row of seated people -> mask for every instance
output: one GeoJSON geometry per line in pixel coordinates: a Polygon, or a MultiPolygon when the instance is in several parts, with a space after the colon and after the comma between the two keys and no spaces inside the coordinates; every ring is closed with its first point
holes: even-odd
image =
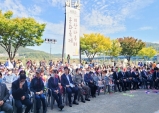
{"type": "Polygon", "coordinates": [[[159,88],[159,69],[157,68],[155,68],[153,73],[148,69],[143,68],[141,72],[139,72],[138,68],[133,68],[133,70],[130,69],[132,68],[127,68],[127,70],[128,71],[124,72],[122,67],[121,66],[120,71],[118,71],[118,67],[116,67],[113,74],[113,78],[114,82],[116,85],[119,91],[119,92],[133,89],[134,90],[139,89],[139,87],[145,85],[146,87],[146,89],[148,89],[148,85],[149,85],[151,90],[154,86],[154,88],[157,89],[159,88]]]}
{"type": "MultiPolygon", "coordinates": [[[[64,74],[59,79],[58,75],[58,71],[54,69],[48,81],[48,88],[51,89],[53,96],[55,99],[57,103],[59,108],[63,110],[64,106],[62,102],[62,95],[60,90],[59,83],[61,84],[64,89],[66,89],[66,92],[68,95],[69,106],[72,107],[72,103],[78,105],[79,104],[77,101],[77,96],[80,95],[81,97],[81,102],[90,101],[89,97],[90,91],[92,97],[96,97],[96,94],[97,86],[93,71],[92,73],[90,69],[91,68],[86,68],[86,73],[84,76],[84,80],[80,70],[81,69],[76,69],[76,74],[72,77],[69,73],[69,69],[68,67],[64,67],[64,74]],[[74,98],[73,102],[72,102],[71,97],[72,97],[72,93],[74,93],[74,98]],[[83,94],[85,94],[85,98],[84,99],[83,94]]],[[[25,71],[21,71],[19,75],[19,79],[18,79],[12,83],[12,95],[15,101],[15,105],[17,109],[17,113],[22,113],[22,105],[26,105],[25,113],[29,112],[33,105],[29,98],[29,89],[31,90],[30,91],[34,92],[36,101],[36,112],[39,113],[41,106],[41,101],[43,105],[43,113],[46,113],[46,108],[47,106],[45,102],[44,87],[44,83],[41,78],[41,71],[39,68],[36,72],[36,76],[32,79],[30,84],[30,88],[28,88],[28,84],[26,80],[26,75],[25,71]]],[[[129,67],[126,72],[124,72],[122,66],[118,72],[118,67],[116,67],[113,74],[112,74],[114,82],[117,86],[119,91],[121,91],[120,86],[122,89],[122,91],[126,91],[128,87],[131,91],[131,86],[133,86],[133,89],[139,88],[139,87],[142,83],[142,81],[145,81],[146,83],[150,82],[150,88],[152,88],[152,84],[154,81],[155,85],[155,88],[158,88],[159,84],[159,70],[157,67],[152,75],[148,72],[143,69],[143,71],[139,72],[138,69],[134,69],[134,71],[131,71],[129,67]],[[141,81],[140,74],[142,78],[142,80],[141,81]]],[[[9,97],[9,93],[5,84],[1,83],[1,79],[0,80],[0,110],[2,111],[6,111],[7,113],[11,113],[13,108],[12,107],[12,106],[6,103],[6,99],[9,97]],[[4,88],[1,87],[3,86],[4,88]]],[[[2,74],[0,74],[0,79],[1,77],[2,79],[2,74]]],[[[147,83],[146,86],[148,85],[147,83]]]]}
{"type": "MultiPolygon", "coordinates": [[[[76,105],[80,104],[77,101],[78,94],[81,98],[81,100],[84,104],[86,99],[86,101],[90,101],[89,96],[90,88],[84,84],[83,78],[79,71],[81,70],[77,69],[76,68],[76,73],[75,78],[74,80],[70,74],[69,74],[70,72],[68,71],[70,71],[68,67],[64,67],[64,74],[60,77],[62,78],[58,78],[57,76],[58,72],[57,70],[54,70],[53,74],[51,76],[53,77],[49,78],[48,83],[48,88],[49,88],[53,91],[55,91],[52,93],[56,101],[59,99],[56,96],[55,92],[61,92],[58,90],[60,90],[59,87],[58,83],[61,83],[62,86],[65,90],[68,95],[69,106],[72,107],[72,103],[75,104],[76,105]],[[72,93],[74,93],[74,97],[73,102],[72,102],[71,97],[72,97],[72,93]],[[84,99],[83,94],[85,94],[85,98],[84,99]],[[56,85],[53,84],[56,83],[56,85]],[[53,81],[55,82],[50,82],[53,81]]],[[[61,96],[60,98],[59,97],[61,103],[61,96]]]]}
{"type": "MultiPolygon", "coordinates": [[[[33,105],[33,104],[29,98],[29,90],[33,92],[34,92],[35,97],[36,101],[36,113],[40,113],[41,103],[42,101],[43,109],[43,113],[46,113],[46,108],[47,106],[45,102],[44,87],[44,82],[42,81],[41,74],[41,69],[39,69],[36,71],[36,75],[31,81],[29,89],[28,87],[28,83],[26,80],[26,75],[25,71],[21,71],[19,75],[19,78],[12,83],[11,92],[15,102],[15,106],[17,110],[16,113],[22,113],[23,110],[22,105],[24,105],[26,106],[25,113],[28,113],[31,109],[33,105]]],[[[84,100],[82,96],[83,94],[83,92],[81,92],[82,103],[83,102],[85,102],[85,100],[90,101],[88,94],[89,92],[89,87],[84,85],[82,82],[78,81],[79,80],[78,77],[75,85],[72,79],[71,75],[69,75],[69,71],[68,67],[66,67],[64,68],[65,72],[61,78],[61,83],[64,88],[66,88],[66,92],[68,93],[69,106],[72,107],[72,103],[71,98],[73,92],[74,94],[74,99],[73,104],[78,105],[77,101],[77,97],[81,88],[86,90],[86,96],[84,100]]],[[[63,110],[64,106],[62,103],[62,99],[59,85],[60,81],[58,77],[56,77],[57,73],[58,73],[57,70],[54,70],[50,77],[48,81],[48,88],[50,88],[55,99],[57,103],[59,108],[63,110]]],[[[6,98],[0,98],[0,110],[8,113],[12,113],[13,111],[13,107],[9,104],[5,103],[6,100],[9,96],[10,95],[8,90],[5,84],[1,82],[0,83],[1,86],[5,85],[5,91],[6,91],[3,95],[1,94],[3,97],[6,96],[6,98]]],[[[2,73],[1,75],[1,80],[2,78],[2,73]]],[[[0,86],[0,90],[2,90],[2,89],[0,86]]]]}
{"type": "MultiPolygon", "coordinates": [[[[19,78],[12,83],[11,92],[12,98],[13,96],[15,106],[17,111],[14,112],[16,113],[21,113],[23,112],[23,108],[22,105],[24,105],[26,106],[25,113],[29,113],[31,109],[33,106],[33,104],[29,97],[30,91],[34,92],[36,101],[36,113],[38,113],[40,112],[41,102],[42,100],[43,108],[43,113],[46,113],[46,106],[44,92],[44,84],[42,80],[40,75],[40,71],[38,70],[37,69],[36,76],[31,82],[30,87],[29,89],[28,87],[28,83],[26,79],[26,75],[25,71],[21,71],[19,74],[19,78]]],[[[0,72],[0,112],[3,111],[5,113],[14,113],[13,107],[14,106],[6,102],[10,95],[9,91],[5,83],[2,82],[2,75],[0,72]]]]}

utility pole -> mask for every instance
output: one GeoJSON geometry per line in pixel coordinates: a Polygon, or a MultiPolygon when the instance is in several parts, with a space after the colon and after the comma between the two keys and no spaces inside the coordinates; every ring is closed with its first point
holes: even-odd
{"type": "Polygon", "coordinates": [[[46,38],[45,41],[45,43],[50,44],[50,61],[51,59],[51,54],[52,48],[52,44],[54,44],[58,41],[55,39],[50,39],[46,38]]]}

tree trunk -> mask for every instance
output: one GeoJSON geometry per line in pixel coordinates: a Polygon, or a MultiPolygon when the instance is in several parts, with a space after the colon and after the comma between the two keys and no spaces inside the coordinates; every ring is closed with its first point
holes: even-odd
{"type": "Polygon", "coordinates": [[[130,67],[130,60],[131,56],[127,56],[128,64],[130,67]]]}

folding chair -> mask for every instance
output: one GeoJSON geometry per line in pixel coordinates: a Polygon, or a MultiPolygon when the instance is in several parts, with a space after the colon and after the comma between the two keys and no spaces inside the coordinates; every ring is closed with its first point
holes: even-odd
{"type": "MultiPolygon", "coordinates": [[[[33,108],[33,112],[36,113],[37,112],[36,109],[36,101],[34,92],[31,92],[32,98],[33,108]]],[[[47,110],[47,105],[48,107],[47,98],[47,94],[44,90],[45,99],[46,107],[46,112],[47,110]]]]}
{"type": "Polygon", "coordinates": [[[102,88],[103,88],[104,92],[105,95],[106,91],[106,85],[104,81],[103,84],[99,84],[98,87],[98,95],[99,95],[102,88]]]}
{"type": "Polygon", "coordinates": [[[108,84],[106,84],[107,89],[108,87],[108,91],[109,95],[111,93],[111,89],[112,87],[112,91],[116,92],[116,85],[115,85],[113,80],[110,80],[108,84]]]}

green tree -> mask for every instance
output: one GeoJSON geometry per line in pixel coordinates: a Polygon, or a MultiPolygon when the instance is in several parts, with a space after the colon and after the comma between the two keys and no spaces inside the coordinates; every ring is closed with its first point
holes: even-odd
{"type": "Polygon", "coordinates": [[[3,14],[1,10],[0,13],[0,37],[2,38],[0,44],[5,50],[7,53],[11,61],[15,56],[19,47],[33,46],[38,45],[38,46],[42,44],[43,43],[42,36],[43,33],[45,28],[45,24],[40,24],[37,22],[32,18],[12,18],[13,14],[11,11],[9,11],[4,13],[3,14]]]}
{"type": "Polygon", "coordinates": [[[139,51],[138,56],[139,56],[145,59],[146,60],[148,60],[153,57],[157,54],[157,52],[154,48],[150,47],[146,47],[148,48],[144,48],[139,51]]]}
{"type": "Polygon", "coordinates": [[[128,62],[130,62],[130,58],[133,56],[136,56],[141,49],[145,47],[145,44],[142,40],[136,39],[132,37],[123,37],[125,38],[120,38],[118,39],[120,43],[122,48],[121,55],[125,56],[127,58],[128,62]]]}
{"type": "Polygon", "coordinates": [[[120,43],[117,39],[114,40],[112,40],[111,43],[111,48],[106,52],[105,53],[105,54],[110,56],[112,61],[114,56],[115,57],[119,56],[122,50],[120,43]]]}
{"type": "Polygon", "coordinates": [[[108,51],[106,50],[110,49],[111,45],[111,41],[110,38],[103,36],[105,35],[99,34],[91,33],[93,34],[84,34],[83,37],[80,38],[80,44],[81,52],[86,54],[87,58],[88,56],[89,61],[92,61],[97,53],[102,53],[104,51],[108,51]]]}

